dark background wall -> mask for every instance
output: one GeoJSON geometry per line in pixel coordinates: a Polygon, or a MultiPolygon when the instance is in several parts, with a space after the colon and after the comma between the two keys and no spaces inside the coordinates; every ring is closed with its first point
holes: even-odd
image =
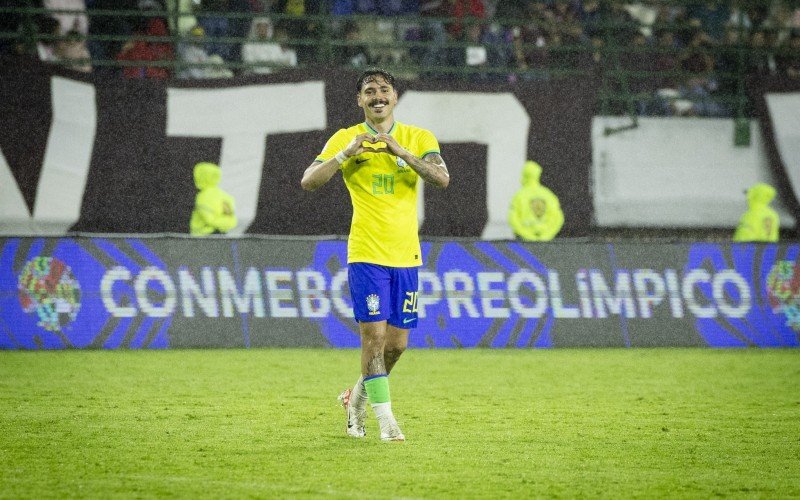
{"type": "MultiPolygon", "coordinates": [[[[30,209],[34,206],[38,178],[48,134],[51,110],[50,79],[55,74],[94,85],[97,104],[97,131],[79,221],[70,229],[83,232],[124,233],[186,232],[195,192],[191,172],[197,161],[215,161],[220,157],[221,139],[167,137],[167,83],[156,81],[114,80],[82,75],[16,58],[0,65],[0,117],[5,125],[0,130],[0,147],[30,209]]],[[[302,173],[335,130],[363,121],[363,112],[355,105],[354,86],[358,73],[344,71],[300,72],[218,81],[174,82],[170,85],[186,88],[220,87],[324,80],[327,111],[327,129],[319,131],[270,135],[265,144],[265,158],[256,217],[247,232],[261,234],[347,234],[351,216],[349,196],[342,182],[333,182],[313,194],[302,191],[298,183],[302,173]]],[[[399,91],[422,90],[514,93],[531,117],[527,155],[544,166],[542,182],[558,194],[565,212],[569,214],[561,236],[588,235],[592,215],[589,176],[591,161],[591,122],[595,93],[594,83],[586,79],[567,82],[530,82],[484,85],[459,82],[427,84],[422,81],[398,81],[399,91]]],[[[442,150],[453,178],[448,190],[426,190],[426,219],[421,231],[424,235],[479,237],[487,220],[486,197],[486,147],[475,143],[441,143],[442,150]]],[[[486,117],[503,127],[502,117],[486,117]]],[[[522,164],[507,167],[521,172],[522,164]]]]}

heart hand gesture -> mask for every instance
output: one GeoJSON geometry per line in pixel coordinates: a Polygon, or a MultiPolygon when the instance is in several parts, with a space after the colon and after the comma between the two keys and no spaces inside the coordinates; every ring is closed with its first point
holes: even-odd
{"type": "Polygon", "coordinates": [[[382,152],[377,148],[369,147],[365,147],[363,143],[374,144],[377,142],[376,137],[368,133],[363,133],[354,137],[345,149],[343,150],[347,157],[352,157],[367,152],[382,152]]]}

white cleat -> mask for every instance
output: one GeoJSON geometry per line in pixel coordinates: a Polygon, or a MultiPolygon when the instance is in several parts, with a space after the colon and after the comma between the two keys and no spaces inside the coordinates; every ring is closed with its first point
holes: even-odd
{"type": "Polygon", "coordinates": [[[356,438],[364,438],[366,435],[365,427],[366,413],[366,408],[357,409],[350,404],[351,394],[351,389],[348,388],[339,395],[337,399],[344,408],[347,415],[347,424],[346,431],[347,435],[356,438]]]}
{"type": "Polygon", "coordinates": [[[405,438],[399,426],[393,416],[389,416],[379,420],[381,440],[385,442],[404,442],[405,438]]]}

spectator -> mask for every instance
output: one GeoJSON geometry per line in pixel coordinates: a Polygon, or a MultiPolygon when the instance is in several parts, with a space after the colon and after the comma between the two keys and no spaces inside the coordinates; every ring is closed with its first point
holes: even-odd
{"type": "MultiPolygon", "coordinates": [[[[481,42],[487,48],[488,56],[488,61],[490,66],[506,68],[511,62],[513,57],[513,53],[509,38],[501,25],[496,22],[491,22],[483,31],[481,42]]],[[[498,77],[507,78],[503,75],[498,75],[498,77]]]]}
{"type": "Polygon", "coordinates": [[[170,32],[176,34],[184,36],[189,34],[190,30],[198,24],[197,19],[194,14],[193,4],[193,0],[166,0],[166,4],[169,15],[168,19],[170,32]]]}
{"type": "Polygon", "coordinates": [[[508,46],[501,37],[499,24],[494,24],[487,26],[477,22],[465,24],[464,31],[464,40],[466,47],[460,48],[453,58],[452,65],[469,68],[468,78],[475,81],[492,80],[504,80],[508,76],[497,72],[492,72],[490,68],[498,68],[507,66],[510,59],[510,54],[508,50],[508,46]]]}
{"type": "Polygon", "coordinates": [[[700,3],[691,3],[686,6],[686,14],[690,21],[696,23],[713,41],[721,41],[724,34],[726,24],[731,16],[731,12],[726,3],[715,1],[708,1],[700,3]]]}
{"type": "Polygon", "coordinates": [[[286,38],[285,31],[279,30],[278,36],[280,43],[273,38],[275,29],[270,18],[264,17],[257,17],[252,20],[248,41],[242,46],[242,58],[243,62],[256,65],[246,71],[257,74],[270,74],[278,67],[293,67],[297,65],[297,57],[295,51],[285,46],[286,38]]]}
{"type": "MultiPolygon", "coordinates": [[[[153,8],[163,11],[164,6],[153,0],[93,0],[88,11],[89,19],[89,37],[102,37],[106,39],[88,41],[88,49],[94,60],[107,60],[116,58],[121,52],[123,47],[128,41],[123,39],[130,36],[135,32],[144,33],[146,29],[146,22],[151,18],[142,16],[138,18],[119,14],[115,12],[110,16],[106,13],[98,14],[93,11],[133,11],[137,9],[146,10],[153,8]]],[[[118,68],[110,66],[100,66],[95,68],[95,72],[115,77],[118,72],[118,68]]]]}
{"type": "Polygon", "coordinates": [[[204,48],[204,40],[205,36],[203,28],[199,26],[196,26],[190,30],[188,40],[179,44],[178,50],[181,62],[184,67],[178,74],[178,78],[193,78],[197,79],[210,78],[219,78],[232,77],[233,73],[225,67],[222,58],[217,55],[209,55],[204,48]]]}
{"type": "Polygon", "coordinates": [[[200,12],[197,18],[198,25],[203,28],[207,41],[205,44],[205,49],[209,55],[216,55],[220,57],[224,60],[231,60],[232,45],[218,40],[221,38],[225,38],[229,37],[229,19],[223,14],[228,11],[229,5],[228,0],[204,0],[201,4],[200,12]]]}
{"type": "MultiPolygon", "coordinates": [[[[762,2],[746,2],[747,7],[744,7],[744,13],[745,19],[749,20],[749,28],[756,29],[762,27],[767,21],[769,17],[769,2],[760,3],[762,2]]],[[[738,21],[738,18],[733,20],[738,21]]]]}
{"type": "Polygon", "coordinates": [[[583,2],[583,8],[581,12],[581,23],[586,37],[593,41],[596,39],[602,40],[603,36],[602,25],[602,18],[600,8],[600,4],[598,0],[587,0],[583,2]]]}
{"type": "Polygon", "coordinates": [[[748,60],[749,64],[748,73],[761,76],[775,74],[777,66],[769,35],[765,30],[759,29],[752,33],[750,41],[752,52],[748,60]]]}
{"type": "MultiPolygon", "coordinates": [[[[628,50],[617,57],[621,68],[632,73],[620,84],[623,94],[631,97],[625,102],[631,111],[635,105],[637,113],[642,114],[646,111],[646,101],[636,97],[638,96],[650,94],[656,89],[653,73],[654,57],[646,37],[641,30],[630,31],[633,38],[628,44],[628,50]]],[[[572,65],[577,68],[577,63],[572,65]]]]}
{"type": "Polygon", "coordinates": [[[342,27],[342,38],[348,44],[343,46],[338,47],[337,62],[339,66],[361,68],[373,65],[374,63],[361,37],[358,24],[351,20],[347,20],[342,27]]]}
{"type": "Polygon", "coordinates": [[[708,49],[714,42],[700,29],[693,31],[689,46],[678,57],[678,64],[684,76],[677,89],[665,88],[660,88],[657,93],[658,98],[655,102],[652,111],[658,115],[668,115],[714,117],[730,116],[730,109],[719,101],[715,95],[719,85],[714,73],[715,62],[708,49]]]}
{"type": "Polygon", "coordinates": [[[787,43],[781,48],[781,52],[776,61],[777,68],[780,74],[796,79],[800,78],[800,29],[794,29],[787,43]]]}
{"type": "MultiPolygon", "coordinates": [[[[140,15],[130,17],[134,31],[143,31],[149,23],[150,20],[155,17],[160,17],[167,25],[167,17],[168,13],[162,0],[137,0],[134,7],[140,11],[140,15]]],[[[130,0],[124,0],[123,5],[130,0]]]]}
{"type": "Polygon", "coordinates": [[[525,73],[522,75],[527,79],[546,79],[550,76],[547,70],[549,66],[550,54],[547,47],[547,34],[535,23],[528,23],[521,28],[516,26],[512,28],[513,43],[516,66],[525,73]]]}
{"type": "MultiPolygon", "coordinates": [[[[251,27],[252,19],[250,16],[236,16],[228,19],[228,33],[230,37],[242,39],[247,37],[251,27]]],[[[251,14],[259,12],[263,12],[263,6],[257,2],[252,2],[249,0],[229,0],[228,7],[228,11],[232,13],[247,14],[251,14]]],[[[234,44],[228,44],[230,61],[238,61],[242,59],[241,49],[243,48],[241,44],[236,43],[234,44]]]]}
{"type": "Polygon", "coordinates": [[[88,19],[86,13],[86,7],[85,0],[43,0],[42,5],[45,9],[56,11],[71,11],[69,12],[56,12],[51,15],[58,21],[60,26],[60,34],[65,34],[71,31],[76,31],[82,35],[88,35],[88,19]]]}
{"type": "Polygon", "coordinates": [[[731,15],[728,21],[728,25],[733,25],[737,26],[741,23],[742,26],[748,31],[753,28],[753,23],[748,14],[747,10],[740,6],[735,3],[731,7],[731,15]]]}
{"type": "Polygon", "coordinates": [[[775,198],[776,190],[770,185],[763,183],[757,183],[746,191],[748,209],[741,218],[733,237],[734,242],[777,242],[779,238],[779,217],[776,211],[769,207],[770,202],[775,198]]]}
{"type": "Polygon", "coordinates": [[[368,57],[373,64],[380,65],[394,65],[399,63],[407,57],[408,53],[406,49],[397,45],[396,23],[392,19],[371,17],[361,18],[357,20],[359,37],[364,43],[368,57]]]}
{"type": "Polygon", "coordinates": [[[36,50],[40,61],[47,62],[54,62],[59,61],[56,52],[56,44],[57,40],[60,35],[60,23],[54,18],[45,16],[37,19],[36,26],[37,31],[36,36],[37,41],[36,46],[36,50]]]}
{"type": "Polygon", "coordinates": [[[276,24],[285,29],[288,36],[290,47],[296,51],[299,62],[306,64],[314,60],[316,55],[316,44],[305,42],[309,40],[315,40],[319,38],[320,28],[317,21],[304,19],[304,16],[324,14],[323,7],[325,3],[323,0],[277,0],[273,6],[273,12],[286,16],[276,24]]]}
{"type": "Polygon", "coordinates": [[[203,236],[211,234],[225,234],[237,225],[234,198],[218,186],[221,178],[221,169],[215,163],[201,162],[194,166],[194,182],[198,192],[195,199],[195,206],[191,216],[190,225],[190,233],[194,236],[203,236]]]}
{"type": "Polygon", "coordinates": [[[657,89],[664,88],[675,89],[677,85],[675,78],[669,74],[678,69],[678,46],[676,38],[673,32],[668,29],[662,29],[657,32],[657,49],[653,69],[657,74],[666,76],[657,76],[654,84],[657,89]]]}
{"type": "Polygon", "coordinates": [[[465,26],[464,31],[464,41],[468,45],[460,51],[460,56],[454,61],[456,66],[465,67],[471,69],[467,76],[472,80],[482,80],[488,78],[488,73],[476,70],[489,67],[489,55],[487,49],[482,43],[483,27],[477,23],[470,23],[465,26]]]}
{"type": "Polygon", "coordinates": [[[76,71],[88,73],[92,72],[91,57],[86,45],[85,38],[77,31],[74,30],[67,33],[65,38],[58,40],[55,45],[55,54],[58,60],[65,66],[76,71]]]}
{"type": "Polygon", "coordinates": [[[659,14],[659,9],[652,5],[648,5],[641,3],[634,3],[623,6],[632,19],[640,25],[639,32],[649,39],[653,37],[653,31],[652,26],[659,14]]]}
{"type": "Polygon", "coordinates": [[[355,14],[355,9],[354,0],[332,0],[331,14],[338,16],[350,16],[355,14]]]}
{"type": "Polygon", "coordinates": [[[368,14],[386,16],[390,16],[399,15],[406,12],[407,7],[402,0],[355,0],[351,2],[356,13],[363,14],[368,14]]]}
{"type": "Polygon", "coordinates": [[[744,46],[740,46],[740,42],[746,35],[737,25],[729,24],[726,28],[724,37],[720,47],[716,54],[716,62],[715,66],[719,73],[719,92],[723,95],[734,95],[738,90],[738,85],[739,79],[744,75],[740,75],[740,70],[746,70],[747,60],[740,60],[740,50],[744,50],[744,46]]]}
{"type": "Polygon", "coordinates": [[[607,25],[602,29],[606,32],[602,36],[613,40],[616,45],[620,46],[624,46],[634,39],[635,33],[640,32],[637,21],[632,17],[621,2],[614,2],[610,3],[601,3],[600,10],[600,19],[607,25]]]}
{"type": "MultiPolygon", "coordinates": [[[[440,18],[448,17],[447,5],[449,0],[422,0],[420,4],[420,14],[422,18],[420,40],[427,43],[420,56],[421,67],[431,70],[444,66],[447,61],[447,52],[446,45],[448,41],[447,30],[443,21],[440,18]]],[[[435,74],[432,76],[439,76],[435,74]]]]}
{"type": "Polygon", "coordinates": [[[579,21],[582,16],[579,8],[579,4],[565,0],[555,0],[547,11],[551,13],[552,27],[548,30],[552,33],[558,33],[561,37],[563,42],[565,38],[581,38],[583,34],[579,21]]]}
{"type": "Polygon", "coordinates": [[[444,13],[451,19],[448,29],[451,39],[457,40],[462,38],[464,28],[463,19],[468,18],[476,20],[485,18],[485,9],[482,0],[450,0],[446,2],[449,6],[444,13]]]}
{"type": "Polygon", "coordinates": [[[772,40],[773,47],[777,47],[785,43],[790,37],[792,28],[800,26],[793,26],[794,22],[794,11],[790,9],[786,2],[777,1],[770,4],[769,16],[763,22],[760,27],[767,30],[772,40]]]}
{"type": "Polygon", "coordinates": [[[542,169],[538,163],[529,160],[525,163],[521,179],[522,186],[513,197],[508,216],[509,224],[517,238],[526,241],[550,241],[558,234],[564,224],[564,215],[558,197],[549,189],[541,185],[540,180],[542,169]]]}
{"type": "MultiPolygon", "coordinates": [[[[121,51],[117,56],[117,60],[149,63],[163,61],[171,61],[175,58],[172,45],[167,42],[144,40],[140,36],[153,37],[164,37],[168,35],[165,19],[153,17],[148,19],[146,27],[124,45],[121,51]]],[[[123,75],[127,78],[151,78],[164,79],[169,77],[170,69],[164,66],[145,64],[141,66],[123,66],[123,75]]]]}

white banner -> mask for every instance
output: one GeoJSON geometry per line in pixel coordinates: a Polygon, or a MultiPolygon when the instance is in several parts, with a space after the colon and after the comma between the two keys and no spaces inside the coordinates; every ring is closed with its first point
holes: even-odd
{"type": "MultiPolygon", "coordinates": [[[[596,220],[599,226],[624,227],[734,228],[747,206],[744,191],[756,182],[776,184],[769,166],[761,133],[756,121],[750,123],[752,141],[749,147],[734,147],[734,123],[733,119],[667,118],[639,118],[638,128],[610,135],[604,133],[607,127],[615,128],[629,123],[629,118],[595,117],[592,128],[593,176],[593,194],[596,220]]],[[[782,227],[794,227],[794,220],[779,198],[773,205],[780,214],[782,227]]],[[[796,157],[800,159],[800,138],[795,137],[796,157]]],[[[800,119],[799,109],[794,119],[800,119]]],[[[795,124],[795,135],[800,128],[795,124]]]]}

